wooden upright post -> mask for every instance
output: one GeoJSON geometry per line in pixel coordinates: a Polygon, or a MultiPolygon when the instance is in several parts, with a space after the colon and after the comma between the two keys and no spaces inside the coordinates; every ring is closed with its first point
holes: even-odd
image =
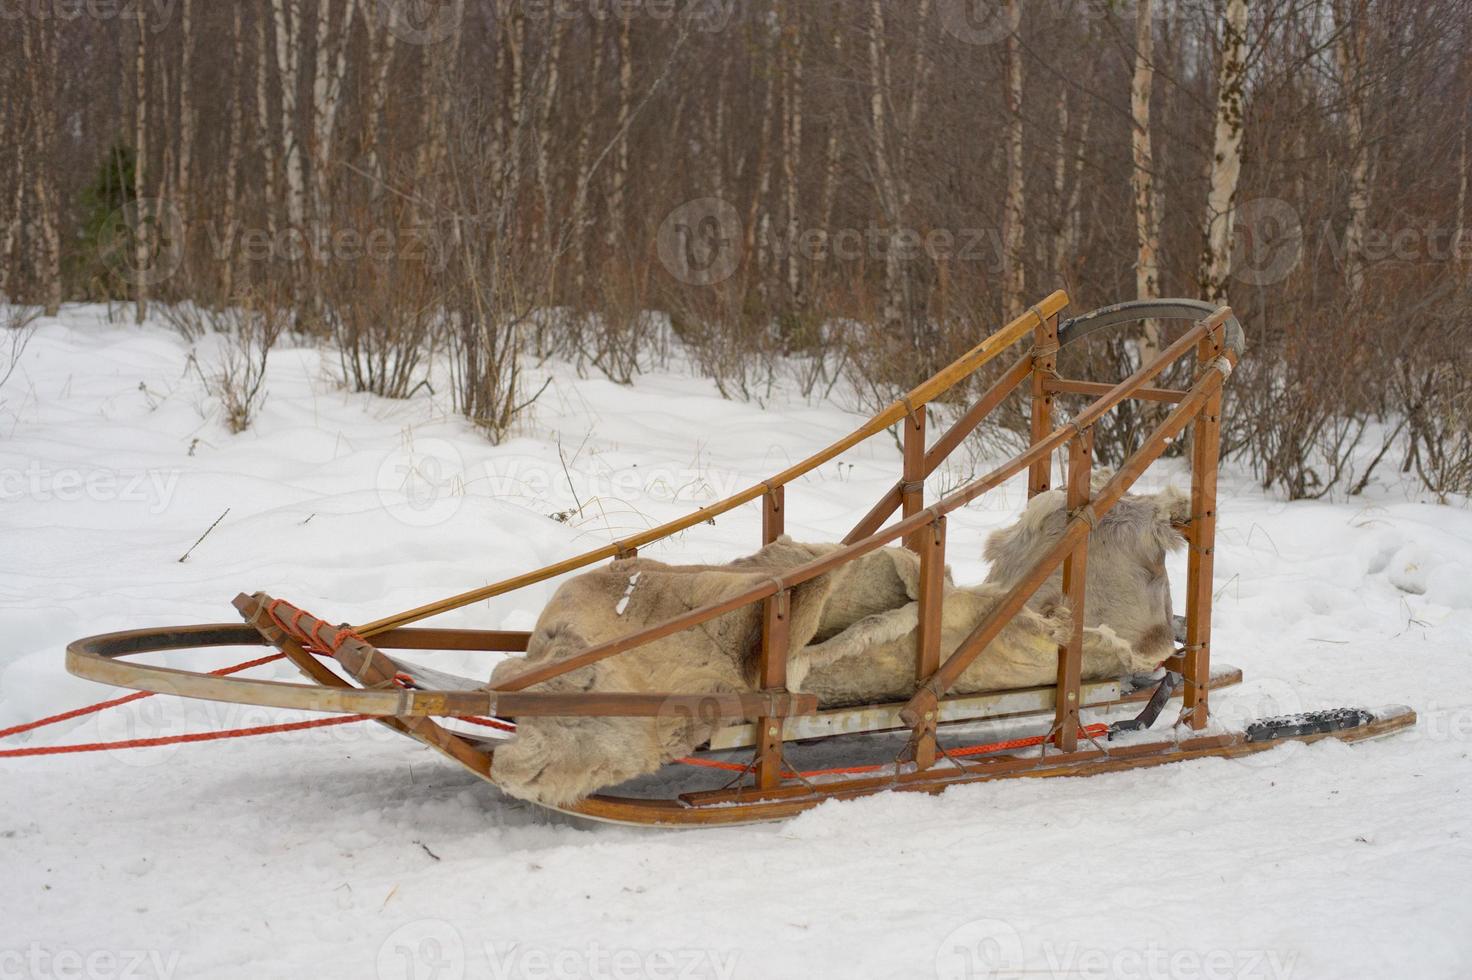
{"type": "MultiPolygon", "coordinates": [[[[760,657],[759,664],[759,686],[764,693],[785,691],[787,658],[789,640],[790,590],[783,590],[763,601],[760,657]]],[[[757,722],[758,750],[756,769],[757,785],[759,789],[770,789],[779,785],[782,778],[782,751],[784,718],[760,717],[757,722]]]]}
{"type": "MultiPolygon", "coordinates": [[[[924,407],[920,407],[909,414],[904,420],[903,455],[903,471],[901,487],[902,516],[908,518],[922,510],[924,505],[925,454],[926,424],[924,407]]],[[[918,533],[906,539],[905,544],[910,550],[920,552],[922,536],[918,533]]]]}
{"type": "MultiPolygon", "coordinates": [[[[1036,443],[1052,432],[1054,426],[1053,393],[1048,390],[1048,383],[1057,378],[1058,317],[1055,313],[1036,328],[1033,361],[1031,415],[1031,442],[1036,443]]],[[[1029,470],[1028,493],[1029,499],[1051,488],[1051,458],[1045,457],[1032,465],[1029,470]]]]}
{"type": "MultiPolygon", "coordinates": [[[[1187,627],[1183,665],[1183,716],[1192,729],[1199,730],[1205,727],[1209,719],[1208,690],[1210,671],[1211,613],[1215,534],[1217,519],[1217,488],[1222,400],[1222,389],[1218,388],[1204,404],[1193,425],[1191,519],[1188,535],[1187,627]]],[[[1223,352],[1223,330],[1219,328],[1201,341],[1198,347],[1198,359],[1203,366],[1223,352]]]]}
{"type": "MultiPolygon", "coordinates": [[[[1068,642],[1059,648],[1055,712],[1058,747],[1066,752],[1076,751],[1078,738],[1082,653],[1085,607],[1087,559],[1089,536],[1085,534],[1063,563],[1063,592],[1070,606],[1071,624],[1068,642]]],[[[1070,518],[1090,504],[1091,490],[1093,428],[1077,433],[1069,443],[1069,460],[1067,481],[1067,507],[1070,518]]]]}
{"type": "MultiPolygon", "coordinates": [[[[920,554],[919,615],[916,670],[917,684],[925,683],[940,666],[940,645],[944,590],[946,518],[942,516],[916,534],[920,554]]],[[[938,705],[920,718],[915,730],[914,745],[914,760],[918,769],[925,769],[934,764],[936,753],[935,735],[939,709],[938,705]]]]}
{"type": "Polygon", "coordinates": [[[781,485],[768,487],[763,499],[762,525],[764,545],[772,543],[785,532],[785,487],[781,485]]]}

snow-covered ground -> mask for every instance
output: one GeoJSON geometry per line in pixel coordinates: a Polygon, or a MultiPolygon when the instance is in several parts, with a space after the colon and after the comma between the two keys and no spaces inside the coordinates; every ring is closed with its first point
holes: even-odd
{"type": "MultiPolygon", "coordinates": [[[[1421,716],[1416,731],[1367,745],[1290,745],[1243,761],[1213,760],[1081,780],[1017,781],[826,805],[783,824],[709,831],[645,831],[570,821],[511,800],[416,744],[368,724],[200,745],[0,761],[0,978],[159,976],[414,978],[688,976],[1426,978],[1472,976],[1472,683],[1472,513],[1415,501],[1393,485],[1347,503],[1282,503],[1226,476],[1217,566],[1216,659],[1243,667],[1247,681],[1215,702],[1225,718],[1343,704],[1410,703],[1421,716]]],[[[64,672],[63,646],[81,635],[135,626],[235,620],[231,597],[264,588],[334,619],[363,621],[577,553],[748,485],[849,431],[860,419],[832,405],[730,403],[690,375],[646,375],[631,389],[546,364],[554,379],[519,438],[493,448],[449,412],[444,391],[397,403],[342,391],[332,355],[290,346],[272,354],[265,410],[248,433],[226,435],[178,337],[164,328],[108,324],[96,307],[44,322],[0,398],[0,729],[115,694],[64,672]],[[181,564],[180,557],[227,508],[229,512],[181,564]]],[[[788,490],[788,530],[807,540],[839,537],[898,472],[894,443],[879,438],[788,490]]],[[[6,748],[231,728],[291,718],[282,712],[157,698],[4,742],[6,748]]],[[[984,534],[1016,514],[1022,489],[1011,486],[952,519],[950,560],[960,582],[981,578],[984,534]]],[[[760,522],[752,506],[648,551],[655,558],[721,559],[752,550],[760,522]]],[[[551,585],[442,616],[442,624],[528,629],[551,585]]],[[[158,661],[212,669],[247,657],[227,650],[158,661]]],[[[465,654],[436,661],[462,673],[488,673],[490,663],[465,654]]],[[[295,679],[280,663],[253,676],[295,679]]]]}

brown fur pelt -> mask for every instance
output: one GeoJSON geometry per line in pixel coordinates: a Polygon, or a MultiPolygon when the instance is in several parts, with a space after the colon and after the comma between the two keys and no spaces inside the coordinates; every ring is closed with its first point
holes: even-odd
{"type": "MultiPolygon", "coordinates": [[[[570,579],[557,590],[536,624],[525,657],[498,664],[490,679],[493,687],[530,668],[568,658],[599,644],[655,626],[698,607],[720,602],[840,547],[826,544],[803,544],[784,537],[758,553],[723,565],[672,566],[646,558],[626,559],[570,579]]],[[[521,719],[516,738],[495,751],[492,778],[509,794],[553,805],[567,805],[598,789],[652,772],[707,740],[718,722],[672,714],[656,718],[550,717],[521,719]]],[[[548,692],[728,693],[754,690],[755,654],[760,644],[760,602],[723,615],[696,628],[640,646],[529,689],[548,692]]],[[[867,616],[910,603],[918,593],[918,558],[901,548],[881,549],[795,587],[790,595],[788,685],[799,690],[808,668],[807,645],[833,637],[867,616]]]]}
{"type": "MultiPolygon", "coordinates": [[[[1190,503],[1178,490],[1167,490],[1155,496],[1125,496],[1102,517],[1090,536],[1086,580],[1082,677],[1087,680],[1101,680],[1151,671],[1173,652],[1170,593],[1164,565],[1165,554],[1183,544],[1171,522],[1185,519],[1190,503]]],[[[913,603],[868,617],[841,634],[808,650],[812,662],[801,690],[818,695],[825,706],[905,699],[914,693],[919,604],[913,603]]],[[[946,589],[942,612],[941,658],[948,657],[1062,535],[1066,520],[1063,491],[1049,491],[1034,498],[1016,523],[991,534],[984,553],[993,566],[981,586],[946,589]]],[[[1056,681],[1057,647],[1067,639],[1071,615],[1061,596],[1061,571],[1054,574],[968,668],[951,691],[959,694],[1052,684],[1056,681]]]]}
{"type": "MultiPolygon", "coordinates": [[[[919,559],[907,550],[886,547],[794,587],[790,596],[788,689],[816,694],[825,706],[903,699],[914,693],[919,559]]],[[[493,687],[530,668],[562,660],[605,642],[660,624],[693,609],[719,602],[839,548],[839,544],[801,544],[784,537],[760,552],[724,565],[673,566],[645,558],[623,560],[570,579],[559,588],[537,622],[525,657],[503,662],[491,675],[493,687]]],[[[1188,502],[1176,490],[1153,496],[1126,496],[1102,518],[1090,537],[1082,675],[1101,680],[1149,670],[1171,652],[1170,597],[1164,567],[1165,552],[1181,544],[1171,522],[1185,517],[1188,502]]],[[[600,789],[652,772],[707,740],[721,720],[671,713],[656,718],[554,717],[520,719],[517,737],[496,750],[491,776],[508,794],[555,806],[566,806],[600,789]]],[[[734,693],[755,690],[755,656],[760,644],[761,604],[756,603],[530,688],[555,692],[734,693]]],[[[942,657],[954,651],[1035,561],[1059,539],[1066,521],[1063,494],[1057,491],[1038,495],[1015,524],[991,535],[986,550],[992,572],[980,586],[957,589],[946,576],[942,621],[942,657]]],[[[953,691],[963,693],[1051,684],[1056,678],[1057,648],[1067,637],[1070,619],[1056,574],[968,668],[953,691]]]]}

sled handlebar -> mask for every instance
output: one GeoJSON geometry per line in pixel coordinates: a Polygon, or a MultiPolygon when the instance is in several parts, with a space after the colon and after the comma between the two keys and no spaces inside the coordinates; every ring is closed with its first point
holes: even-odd
{"type": "MultiPolygon", "coordinates": [[[[1198,300],[1182,299],[1131,301],[1100,308],[1063,322],[1058,331],[1060,348],[1103,329],[1123,324],[1152,319],[1182,319],[1198,321],[1208,318],[1220,309],[1220,305],[1198,300]]],[[[1224,320],[1224,344],[1239,359],[1245,349],[1245,336],[1240,323],[1234,315],[1224,320]]]]}

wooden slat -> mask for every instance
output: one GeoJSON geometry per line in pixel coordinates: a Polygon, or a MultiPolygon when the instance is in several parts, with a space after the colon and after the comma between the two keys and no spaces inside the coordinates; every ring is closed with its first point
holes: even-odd
{"type": "MultiPolygon", "coordinates": [[[[1182,671],[1185,684],[1183,710],[1186,722],[1196,731],[1208,724],[1209,712],[1207,679],[1210,673],[1211,610],[1214,572],[1214,549],[1217,518],[1217,486],[1222,392],[1218,388],[1206,402],[1194,423],[1192,453],[1191,521],[1188,531],[1187,629],[1182,671]]],[[[1204,366],[1212,363],[1223,351],[1223,331],[1214,331],[1201,341],[1198,347],[1198,358],[1204,366]]]]}
{"type": "MultiPolygon", "coordinates": [[[[1053,716],[1057,702],[1055,685],[951,696],[940,699],[937,720],[939,726],[1039,715],[1053,716]]],[[[822,709],[811,714],[789,717],[784,723],[782,737],[785,742],[802,741],[838,735],[866,734],[902,730],[908,727],[899,716],[905,702],[898,702],[842,708],[822,709]]],[[[1085,681],[1081,684],[1080,703],[1083,708],[1101,708],[1119,705],[1133,705],[1147,701],[1154,691],[1153,685],[1122,693],[1118,680],[1085,681]]],[[[756,729],[752,722],[719,728],[713,735],[707,747],[708,751],[719,751],[754,746],[756,729]]],[[[1213,691],[1242,683],[1241,669],[1225,665],[1213,669],[1209,686],[1213,691]]]]}
{"type": "MultiPolygon", "coordinates": [[[[1056,376],[1056,358],[1058,346],[1058,318],[1055,314],[1039,325],[1035,331],[1032,377],[1031,423],[1031,441],[1034,445],[1047,437],[1054,429],[1053,396],[1047,386],[1047,381],[1056,376]]],[[[1030,498],[1048,490],[1051,485],[1051,456],[1045,456],[1032,463],[1029,470],[1028,493],[1030,498]]]]}
{"type": "MultiPolygon", "coordinates": [[[[759,662],[759,686],[765,694],[785,693],[791,604],[791,591],[783,590],[764,601],[759,662]]],[[[774,716],[764,716],[757,719],[758,745],[756,764],[756,785],[766,788],[778,785],[782,778],[782,719],[774,716]]]]}
{"type": "MultiPolygon", "coordinates": [[[[903,421],[903,451],[901,493],[902,516],[907,518],[919,513],[924,506],[926,416],[924,408],[919,408],[903,421]]],[[[918,551],[919,545],[917,532],[906,541],[907,548],[918,551]]]]}
{"type": "MultiPolygon", "coordinates": [[[[1077,394],[1098,396],[1107,394],[1114,386],[1106,383],[1057,378],[1051,378],[1044,381],[1045,390],[1052,393],[1077,394]]],[[[1177,403],[1185,398],[1186,392],[1181,390],[1150,387],[1141,387],[1132,392],[1130,399],[1170,403],[1177,403]]]]}
{"type": "MultiPolygon", "coordinates": [[[[940,517],[932,524],[916,533],[921,542],[920,553],[919,614],[916,657],[916,682],[920,683],[932,676],[939,667],[944,595],[945,548],[947,523],[945,517],[940,517]]],[[[926,713],[915,727],[913,756],[916,766],[924,770],[934,764],[936,755],[935,735],[940,713],[938,705],[936,710],[926,713]]]]}
{"type": "Polygon", "coordinates": [[[764,545],[773,543],[785,533],[785,487],[779,485],[773,487],[763,497],[762,533],[764,545]]]}
{"type": "MultiPolygon", "coordinates": [[[[1078,742],[1081,672],[1085,615],[1086,577],[1089,535],[1085,533],[1063,563],[1063,593],[1068,602],[1071,620],[1068,642],[1060,647],[1057,675],[1058,696],[1055,712],[1057,746],[1064,752],[1075,751],[1078,742]]],[[[1070,515],[1078,514],[1090,503],[1090,481],[1092,473],[1092,447],[1094,430],[1089,427],[1070,441],[1067,492],[1067,508],[1070,515]]]]}

